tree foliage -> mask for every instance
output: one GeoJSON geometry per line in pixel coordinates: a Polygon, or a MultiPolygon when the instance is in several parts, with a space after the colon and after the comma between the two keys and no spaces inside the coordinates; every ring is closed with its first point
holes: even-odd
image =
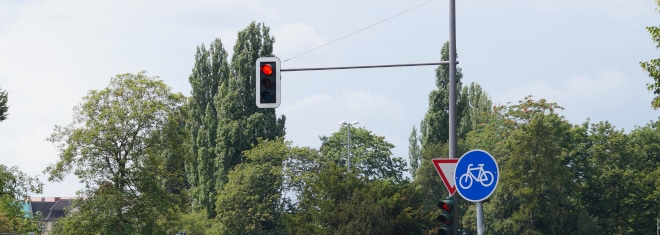
{"type": "Polygon", "coordinates": [[[0,195],[0,233],[5,234],[27,234],[34,231],[36,234],[40,234],[40,221],[42,218],[39,213],[35,215],[27,214],[23,211],[23,200],[18,200],[8,195],[0,195]]]}
{"type": "MultiPolygon", "coordinates": [[[[403,180],[403,173],[406,168],[406,162],[402,158],[392,156],[391,150],[395,146],[386,141],[384,137],[375,135],[370,131],[361,127],[352,127],[350,131],[351,164],[350,168],[356,175],[364,177],[368,179],[385,179],[400,182],[403,180]]],[[[347,166],[348,161],[347,154],[347,147],[348,127],[341,127],[339,131],[334,133],[330,136],[325,136],[319,137],[322,143],[320,151],[326,162],[331,162],[340,166],[347,166]]]]}
{"type": "Polygon", "coordinates": [[[230,63],[227,62],[227,54],[218,38],[212,43],[210,52],[205,50],[204,46],[198,47],[195,66],[189,80],[193,88],[193,95],[190,99],[189,119],[187,125],[190,135],[190,153],[193,159],[187,164],[196,210],[205,209],[209,218],[215,217],[217,210],[215,206],[217,195],[228,181],[229,172],[244,160],[243,151],[251,149],[261,138],[271,140],[284,136],[284,115],[278,118],[273,109],[258,109],[255,105],[254,61],[260,57],[272,56],[274,39],[269,33],[269,28],[264,25],[252,22],[247,28],[239,32],[230,63]]]}
{"type": "Polygon", "coordinates": [[[289,144],[279,139],[262,141],[254,148],[244,152],[245,161],[234,168],[228,175],[228,182],[218,196],[217,201],[218,214],[217,218],[220,224],[220,234],[268,234],[281,233],[284,228],[281,218],[283,177],[283,163],[290,149],[289,144]]]}
{"type": "Polygon", "coordinates": [[[272,56],[274,39],[269,33],[269,28],[262,24],[252,22],[247,28],[239,32],[231,62],[230,79],[227,85],[221,86],[220,91],[221,96],[216,96],[215,100],[219,119],[217,149],[219,155],[217,176],[222,183],[226,182],[228,173],[243,160],[243,151],[248,150],[257,144],[260,138],[272,140],[285,135],[284,126],[285,120],[284,116],[277,117],[274,109],[258,109],[255,104],[255,61],[260,57],[272,56]]]}
{"type": "MultiPolygon", "coordinates": [[[[660,108],[660,58],[656,59],[652,59],[646,62],[640,62],[640,65],[647,74],[653,80],[651,83],[647,83],[647,90],[651,92],[655,95],[651,102],[651,106],[655,109],[660,108]]],[[[656,49],[660,49],[660,26],[650,26],[645,28],[650,34],[652,39],[656,45],[656,49]]],[[[659,10],[660,8],[660,1],[656,0],[656,4],[659,8],[655,10],[659,10]]]]}
{"type": "Polygon", "coordinates": [[[421,151],[420,140],[418,136],[418,132],[415,126],[414,125],[409,138],[409,145],[408,149],[410,166],[410,172],[413,180],[415,179],[416,175],[416,173],[421,163],[421,151]]]}
{"type": "Polygon", "coordinates": [[[27,215],[23,212],[21,202],[25,201],[29,201],[29,193],[42,193],[43,183],[36,177],[31,177],[22,172],[16,167],[9,168],[4,165],[0,164],[0,233],[27,233],[39,230],[39,217],[32,215],[27,215]]]}
{"type": "Polygon", "coordinates": [[[8,108],[9,108],[7,104],[8,100],[8,96],[7,92],[0,87],[0,122],[6,120],[8,113],[8,108]]]}
{"type": "Polygon", "coordinates": [[[359,177],[354,173],[349,173],[346,168],[332,162],[326,167],[318,170],[310,177],[305,180],[304,188],[297,211],[288,222],[288,232],[292,234],[416,234],[422,231],[415,224],[410,208],[406,206],[411,194],[405,185],[398,185],[386,180],[369,180],[364,177],[359,177]]]}
{"type": "Polygon", "coordinates": [[[151,138],[159,131],[167,121],[168,117],[181,103],[183,99],[182,95],[173,93],[158,77],[148,77],[145,72],[121,74],[112,78],[106,89],[90,91],[83,101],[74,111],[74,121],[67,126],[56,126],[55,130],[48,140],[56,144],[61,156],[55,164],[48,166],[45,172],[49,174],[49,180],[58,181],[71,171],[85,184],[86,190],[80,192],[84,199],[78,201],[73,205],[79,210],[71,216],[64,218],[60,230],[64,234],[85,231],[104,234],[156,233],[159,228],[157,219],[169,209],[172,204],[167,200],[168,196],[159,181],[163,173],[160,160],[149,154],[162,147],[151,138]]]}
{"type": "Polygon", "coordinates": [[[8,167],[4,165],[0,164],[0,195],[2,196],[6,195],[12,198],[18,198],[20,199],[28,197],[30,193],[42,193],[43,183],[36,177],[32,177],[19,170],[17,167],[8,167]]]}
{"type": "MultiPolygon", "coordinates": [[[[436,68],[436,82],[437,90],[433,90],[429,95],[429,107],[420,125],[421,137],[421,144],[423,149],[430,145],[442,145],[448,142],[449,130],[449,90],[450,86],[449,82],[449,66],[441,65],[436,68]]],[[[465,99],[461,95],[462,79],[462,69],[457,67],[456,72],[457,113],[457,120],[459,124],[466,105],[465,99]]],[[[441,50],[441,61],[445,61],[449,60],[449,43],[446,41],[441,50]]]]}
{"type": "Polygon", "coordinates": [[[229,65],[227,61],[228,56],[220,39],[216,39],[210,45],[208,51],[204,45],[198,46],[195,58],[195,64],[189,79],[192,89],[188,104],[188,115],[186,121],[186,129],[190,135],[188,141],[190,159],[186,165],[192,188],[191,192],[194,199],[194,205],[196,209],[204,209],[211,218],[215,212],[215,198],[220,187],[217,175],[219,158],[217,149],[218,113],[215,100],[219,94],[220,86],[229,83],[229,65]]]}

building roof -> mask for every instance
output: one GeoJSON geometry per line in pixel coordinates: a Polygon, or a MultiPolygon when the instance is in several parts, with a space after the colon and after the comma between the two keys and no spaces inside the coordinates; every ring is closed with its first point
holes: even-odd
{"type": "Polygon", "coordinates": [[[32,213],[40,212],[43,217],[43,221],[53,221],[59,218],[64,217],[65,213],[64,212],[65,208],[71,204],[72,199],[66,198],[55,198],[55,200],[45,200],[43,197],[42,200],[35,200],[31,201],[32,213]]]}

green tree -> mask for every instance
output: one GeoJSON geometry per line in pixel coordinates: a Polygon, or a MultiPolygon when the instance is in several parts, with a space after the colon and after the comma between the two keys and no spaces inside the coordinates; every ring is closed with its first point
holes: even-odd
{"type": "MultiPolygon", "coordinates": [[[[318,173],[326,164],[319,150],[308,147],[292,147],[289,151],[288,157],[283,161],[284,180],[283,185],[284,189],[281,191],[286,195],[291,195],[291,198],[296,202],[303,197],[303,193],[306,183],[318,173]]],[[[288,205],[284,205],[287,209],[295,212],[297,204],[287,201],[288,205]]]]}
{"type": "Polygon", "coordinates": [[[421,228],[416,220],[418,211],[411,205],[416,205],[417,191],[412,189],[410,183],[400,177],[405,168],[405,162],[399,158],[392,158],[390,150],[393,146],[385,141],[383,137],[376,136],[363,128],[354,128],[351,132],[351,141],[356,151],[351,160],[356,162],[349,173],[346,166],[345,147],[347,128],[345,127],[328,137],[321,137],[323,143],[320,151],[308,148],[292,148],[284,165],[285,179],[284,184],[286,195],[294,195],[291,199],[294,203],[286,202],[283,219],[289,234],[421,234],[421,228]],[[397,169],[398,174],[390,173],[391,169],[397,169]]]}
{"type": "Polygon", "coordinates": [[[414,180],[416,176],[416,172],[418,169],[421,163],[421,156],[420,141],[417,135],[418,131],[414,125],[409,138],[409,152],[410,172],[413,180],[414,180]]]}
{"type": "Polygon", "coordinates": [[[283,163],[289,152],[289,143],[285,143],[282,139],[261,141],[255,148],[244,152],[244,161],[229,172],[227,183],[219,194],[217,201],[218,218],[220,225],[220,234],[275,234],[284,232],[284,226],[280,217],[282,205],[283,171],[283,163]]]}
{"type": "Polygon", "coordinates": [[[145,71],[134,74],[121,74],[112,78],[108,87],[102,90],[92,90],[74,110],[74,121],[65,127],[57,126],[48,140],[56,145],[59,151],[60,160],[46,168],[45,173],[49,174],[49,181],[61,181],[64,176],[72,171],[85,185],[85,190],[80,191],[82,199],[74,202],[77,212],[63,219],[59,231],[64,234],[72,234],[84,231],[89,233],[112,234],[158,233],[161,229],[157,222],[158,218],[166,214],[173,204],[167,200],[168,195],[160,182],[162,171],[158,170],[161,162],[150,153],[161,147],[158,143],[154,143],[152,136],[164,126],[168,117],[183,102],[183,95],[172,93],[167,85],[157,77],[147,76],[145,71]]]}
{"type": "Polygon", "coordinates": [[[308,179],[305,184],[305,190],[299,204],[300,210],[289,226],[289,232],[293,234],[393,234],[392,220],[388,219],[386,209],[378,201],[383,198],[376,191],[377,186],[382,180],[369,181],[365,178],[359,178],[356,174],[348,173],[346,168],[331,162],[326,168],[320,169],[314,177],[308,179]]]}
{"type": "Polygon", "coordinates": [[[273,140],[285,135],[285,116],[277,117],[274,109],[260,109],[256,107],[255,96],[255,61],[260,57],[272,56],[274,38],[269,35],[269,28],[262,24],[252,22],[247,28],[239,32],[231,62],[230,81],[220,85],[220,95],[216,95],[214,100],[217,110],[218,118],[217,142],[216,149],[218,156],[216,163],[217,169],[215,175],[220,185],[224,185],[228,181],[227,175],[233,168],[244,160],[243,151],[248,150],[257,145],[259,139],[273,140]]]}
{"type": "MultiPolygon", "coordinates": [[[[449,130],[449,66],[441,65],[436,68],[436,82],[437,90],[433,90],[429,95],[429,108],[422,121],[420,126],[421,136],[421,145],[423,150],[431,145],[441,145],[448,142],[449,130]]],[[[456,72],[457,111],[457,120],[459,124],[466,105],[466,103],[460,94],[462,85],[461,79],[462,77],[462,70],[457,67],[456,72]]],[[[446,41],[441,50],[441,60],[445,61],[449,60],[449,43],[446,41]]]]}
{"type": "MultiPolygon", "coordinates": [[[[406,168],[406,161],[399,157],[393,157],[391,150],[394,145],[386,141],[384,137],[375,135],[370,131],[361,127],[351,127],[351,163],[350,170],[358,175],[370,179],[387,179],[396,182],[400,182],[404,180],[402,175],[406,168]]],[[[325,136],[319,137],[322,143],[320,151],[326,162],[332,162],[340,166],[346,166],[347,162],[347,141],[348,127],[341,127],[339,131],[334,133],[330,136],[325,136]]]]}
{"type": "Polygon", "coordinates": [[[415,204],[411,206],[415,210],[416,214],[415,219],[425,234],[431,234],[432,231],[436,231],[441,225],[436,219],[438,210],[437,203],[449,195],[440,176],[438,175],[437,171],[433,165],[432,159],[437,158],[447,158],[448,154],[448,143],[441,145],[430,145],[421,151],[421,164],[416,173],[416,176],[411,186],[415,193],[414,200],[415,204]]]}
{"type": "Polygon", "coordinates": [[[604,230],[619,234],[628,234],[630,229],[627,225],[629,221],[618,219],[622,216],[628,216],[627,205],[622,202],[628,195],[630,188],[627,182],[633,170],[628,168],[629,144],[628,138],[622,130],[617,130],[608,122],[592,124],[586,123],[575,128],[582,144],[571,153],[571,165],[575,166],[574,179],[580,184],[579,197],[587,212],[599,218],[598,225],[604,230]]]}
{"type": "Polygon", "coordinates": [[[27,214],[23,210],[23,200],[18,200],[8,195],[0,195],[0,234],[26,234],[33,232],[37,234],[41,234],[40,227],[42,217],[37,214],[33,215],[27,214]]]}
{"type": "Polygon", "coordinates": [[[188,178],[192,187],[192,195],[195,209],[204,209],[209,217],[213,217],[215,213],[215,199],[219,189],[216,175],[218,170],[218,153],[216,149],[218,125],[218,116],[216,104],[214,100],[219,95],[220,85],[229,83],[229,65],[227,61],[228,56],[220,39],[216,39],[210,45],[209,51],[203,44],[197,47],[195,58],[195,64],[189,79],[193,91],[188,102],[188,115],[185,129],[190,133],[188,146],[191,158],[187,163],[188,178]]]}
{"type": "Polygon", "coordinates": [[[7,104],[8,100],[8,95],[6,91],[1,89],[1,86],[0,89],[0,122],[6,120],[8,113],[8,106],[7,104]]]}
{"type": "Polygon", "coordinates": [[[568,142],[567,136],[571,126],[553,111],[561,107],[555,104],[546,102],[542,99],[538,102],[528,98],[517,105],[510,106],[510,115],[521,125],[513,132],[507,147],[511,150],[511,155],[502,163],[508,171],[502,171],[501,175],[503,184],[502,191],[512,191],[512,201],[524,203],[515,205],[511,217],[514,225],[511,231],[516,234],[566,234],[570,232],[556,229],[568,228],[569,220],[562,220],[562,216],[556,216],[566,214],[561,210],[570,210],[571,206],[570,200],[566,197],[573,189],[566,167],[561,164],[564,156],[563,149],[568,142]]]}
{"type": "Polygon", "coordinates": [[[186,122],[188,115],[186,114],[187,108],[182,107],[173,110],[168,116],[162,128],[154,132],[150,141],[158,145],[160,148],[151,148],[149,154],[152,155],[152,162],[156,167],[158,171],[163,173],[159,179],[165,191],[169,194],[174,196],[173,198],[181,210],[188,211],[190,204],[190,198],[188,190],[187,177],[185,166],[186,162],[190,159],[187,154],[187,146],[183,144],[189,135],[185,127],[186,122]]]}
{"type": "MultiPolygon", "coordinates": [[[[543,100],[534,100],[527,96],[523,101],[507,107],[503,122],[493,118],[493,121],[509,128],[494,128],[495,134],[481,134],[485,137],[499,137],[504,140],[497,146],[492,146],[498,154],[494,154],[500,165],[500,185],[490,200],[484,206],[485,215],[495,220],[486,229],[494,234],[586,234],[596,232],[593,219],[579,207],[578,199],[572,196],[579,189],[568,166],[568,154],[574,140],[571,134],[571,125],[554,111],[562,108],[556,104],[543,100]]],[[[474,131],[484,131],[482,128],[474,131]]]]}
{"type": "MultiPolygon", "coordinates": [[[[660,108],[660,58],[658,59],[653,59],[647,62],[640,62],[641,66],[653,80],[653,82],[647,84],[647,89],[652,92],[653,92],[655,96],[651,102],[651,106],[656,109],[660,108]]],[[[660,48],[660,26],[650,26],[646,27],[647,31],[651,34],[652,39],[656,44],[656,49],[660,48]]],[[[660,1],[656,0],[656,4],[660,7],[660,1]]],[[[656,9],[660,11],[660,8],[656,9]]]]}
{"type": "Polygon", "coordinates": [[[7,168],[7,166],[0,164],[0,195],[6,195],[13,198],[28,198],[31,192],[36,193],[42,193],[43,183],[36,177],[32,177],[19,170],[16,166],[7,168]]]}
{"type": "Polygon", "coordinates": [[[33,215],[27,215],[23,212],[21,202],[29,197],[29,193],[42,193],[43,184],[39,181],[37,177],[31,177],[22,172],[16,167],[9,168],[4,165],[0,164],[0,233],[26,233],[38,231],[39,218],[33,215]]]}
{"type": "Polygon", "coordinates": [[[492,117],[493,106],[492,102],[485,91],[481,87],[479,84],[473,82],[468,86],[464,86],[461,92],[462,98],[466,106],[459,124],[459,130],[458,137],[461,139],[465,139],[468,133],[482,124],[488,123],[490,118],[492,117]]]}
{"type": "Polygon", "coordinates": [[[625,163],[624,179],[626,179],[623,186],[623,194],[621,209],[620,213],[624,216],[630,216],[630,223],[627,224],[630,234],[651,234],[656,231],[647,224],[652,224],[660,218],[660,181],[658,177],[660,174],[660,156],[657,154],[660,149],[660,120],[657,120],[640,127],[637,127],[627,135],[628,142],[622,152],[622,156],[618,159],[621,163],[625,163]]]}

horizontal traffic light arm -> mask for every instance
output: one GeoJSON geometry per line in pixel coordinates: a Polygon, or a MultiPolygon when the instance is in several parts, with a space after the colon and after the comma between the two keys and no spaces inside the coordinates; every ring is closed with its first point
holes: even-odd
{"type": "MultiPolygon", "coordinates": [[[[419,66],[442,65],[449,65],[450,61],[440,61],[442,62],[424,63],[401,64],[372,65],[356,66],[351,66],[329,67],[306,68],[281,69],[280,71],[283,72],[306,71],[323,70],[332,70],[355,69],[375,68],[392,67],[406,67],[419,66]]],[[[458,64],[458,60],[456,63],[458,64]]]]}

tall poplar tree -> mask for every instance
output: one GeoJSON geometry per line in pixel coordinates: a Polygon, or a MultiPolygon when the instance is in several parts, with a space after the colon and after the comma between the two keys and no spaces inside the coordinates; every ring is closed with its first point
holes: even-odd
{"type": "Polygon", "coordinates": [[[7,118],[8,106],[7,107],[8,96],[6,91],[1,89],[1,86],[0,88],[0,122],[6,119],[7,118]]]}
{"type": "Polygon", "coordinates": [[[481,87],[478,83],[473,82],[469,85],[464,86],[461,92],[461,98],[466,106],[462,115],[462,117],[458,127],[458,138],[465,139],[468,133],[477,127],[478,125],[487,123],[493,111],[493,106],[492,102],[485,91],[481,87]]]}
{"type": "Polygon", "coordinates": [[[243,151],[248,150],[257,145],[259,139],[273,140],[284,136],[285,132],[284,126],[285,120],[284,116],[277,117],[274,109],[261,109],[256,107],[255,96],[255,61],[260,57],[267,57],[272,56],[274,37],[270,36],[268,27],[262,24],[252,22],[247,28],[239,32],[232,57],[229,82],[221,84],[220,95],[216,96],[214,101],[217,109],[218,118],[217,141],[216,150],[218,154],[216,176],[221,186],[228,181],[227,176],[230,170],[243,161],[243,151]]]}
{"type": "Polygon", "coordinates": [[[409,153],[410,171],[412,179],[414,180],[416,175],[417,170],[419,167],[421,163],[421,152],[418,134],[418,132],[415,126],[414,125],[409,138],[409,153]]]}
{"type": "MultiPolygon", "coordinates": [[[[445,65],[440,65],[436,70],[436,82],[437,90],[433,90],[429,95],[429,108],[420,126],[422,141],[421,140],[422,149],[428,148],[431,145],[441,145],[448,142],[449,126],[449,67],[445,65]]],[[[464,99],[460,99],[461,97],[460,93],[462,85],[461,79],[462,77],[462,70],[457,67],[456,73],[457,111],[457,123],[459,123],[466,105],[464,99]]],[[[449,60],[449,43],[446,41],[441,50],[441,60],[445,61],[449,60]]]]}
{"type": "Polygon", "coordinates": [[[202,46],[198,47],[195,66],[189,80],[193,88],[188,111],[190,117],[186,126],[190,134],[189,150],[192,158],[187,165],[188,174],[196,209],[205,209],[209,218],[215,217],[217,209],[215,202],[219,192],[228,179],[227,174],[243,160],[242,152],[250,149],[257,144],[259,139],[273,139],[284,136],[284,116],[277,117],[274,109],[260,109],[255,106],[255,61],[260,57],[272,56],[274,38],[269,35],[269,27],[252,22],[247,28],[239,32],[230,64],[227,60],[227,54],[219,38],[215,40],[208,51],[202,46]]]}
{"type": "Polygon", "coordinates": [[[191,159],[187,163],[188,178],[192,188],[191,193],[194,200],[194,208],[199,209],[205,209],[208,217],[213,217],[215,209],[215,199],[217,195],[218,185],[216,173],[218,169],[218,154],[216,148],[217,142],[218,116],[215,100],[221,85],[229,83],[229,65],[226,60],[228,56],[220,39],[216,39],[210,45],[208,51],[204,45],[198,46],[195,58],[195,65],[189,78],[192,89],[192,94],[189,100],[186,128],[190,134],[188,147],[191,159]]]}

